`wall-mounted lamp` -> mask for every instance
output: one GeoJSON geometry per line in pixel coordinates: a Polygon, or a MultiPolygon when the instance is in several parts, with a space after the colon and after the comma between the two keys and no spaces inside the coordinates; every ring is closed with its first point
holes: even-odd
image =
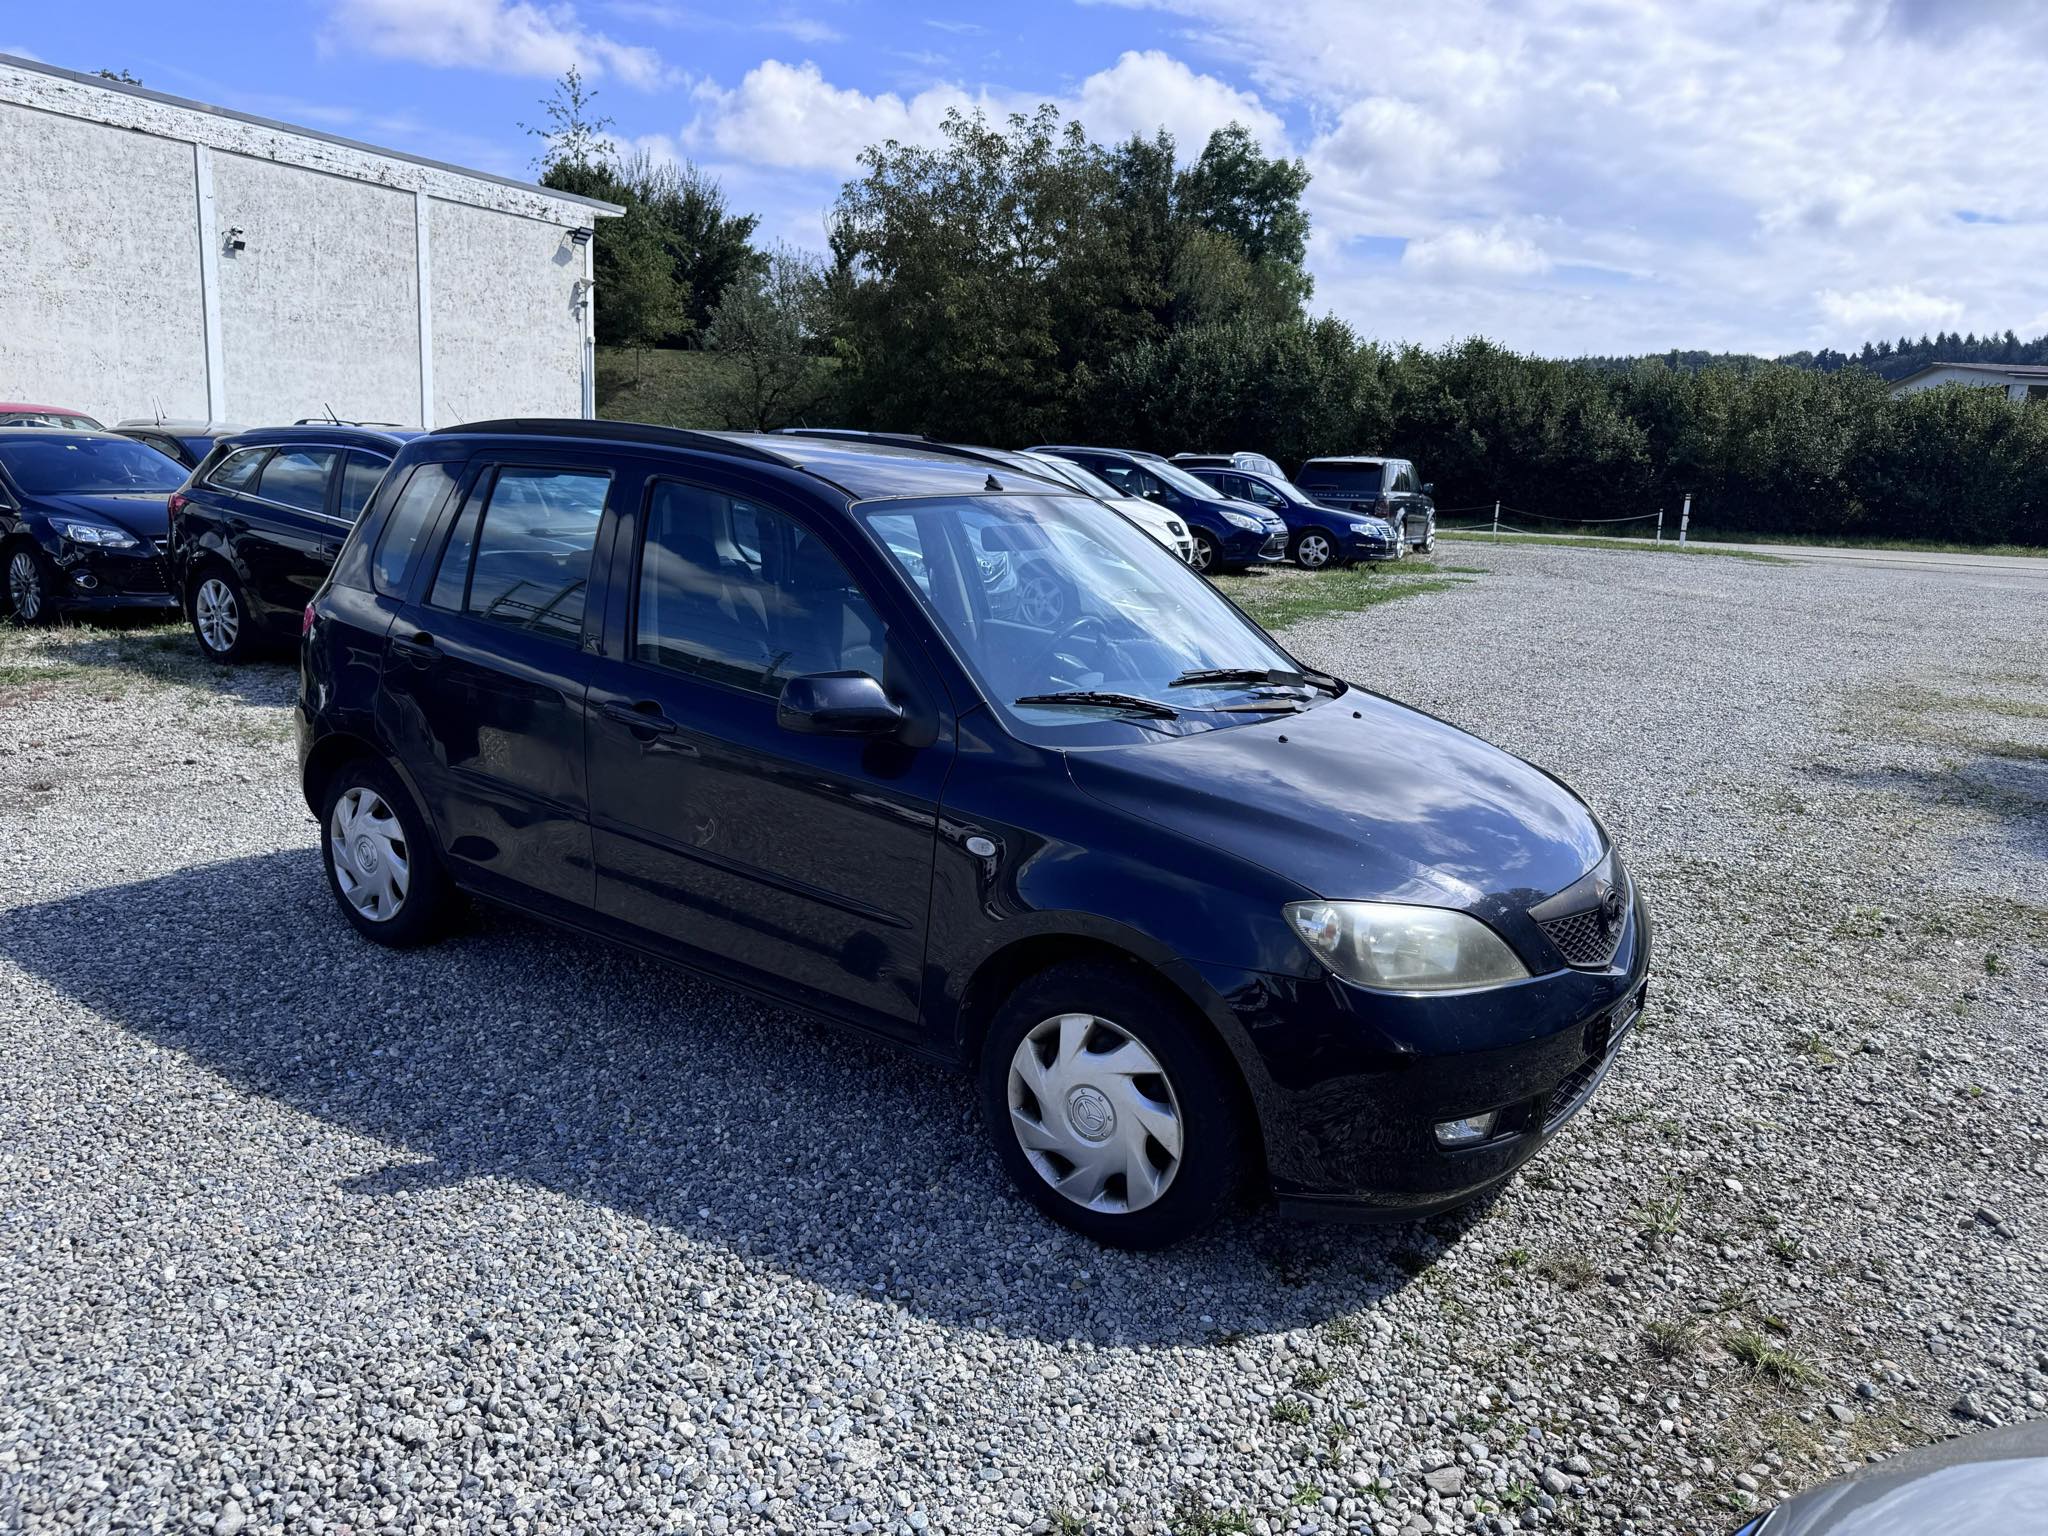
{"type": "Polygon", "coordinates": [[[225,250],[231,253],[241,252],[246,249],[245,231],[240,227],[230,227],[223,241],[225,250]]]}
{"type": "Polygon", "coordinates": [[[568,233],[569,238],[577,247],[589,245],[593,237],[593,229],[586,227],[572,228],[568,233]]]}

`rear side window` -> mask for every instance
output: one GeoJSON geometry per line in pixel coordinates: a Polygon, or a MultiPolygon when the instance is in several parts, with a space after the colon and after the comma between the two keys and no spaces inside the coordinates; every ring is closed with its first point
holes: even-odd
{"type": "Polygon", "coordinates": [[[358,519],[390,463],[385,456],[363,451],[351,451],[347,456],[343,473],[339,514],[352,522],[358,519]]]}
{"type": "Polygon", "coordinates": [[[456,478],[456,466],[445,463],[428,463],[415,467],[392,507],[379,536],[372,567],[374,590],[388,596],[404,596],[415,550],[456,478]]]}
{"type": "Polygon", "coordinates": [[[270,451],[267,447],[237,449],[228,455],[207,477],[207,483],[229,491],[245,491],[253,489],[257,473],[270,451]]]}
{"type": "Polygon", "coordinates": [[[591,557],[611,478],[602,472],[510,466],[500,469],[480,510],[474,497],[465,508],[442,559],[429,602],[510,627],[571,641],[580,637],[591,557]]]}
{"type": "Polygon", "coordinates": [[[257,494],[266,500],[291,509],[317,513],[325,513],[328,481],[338,457],[336,451],[325,449],[280,448],[263,467],[257,482],[257,494]]]}
{"type": "Polygon", "coordinates": [[[882,676],[885,629],[853,578],[815,535],[776,510],[700,488],[664,481],[651,494],[639,576],[634,655],[641,662],[705,677],[773,697],[792,676],[851,670],[882,676]]]}

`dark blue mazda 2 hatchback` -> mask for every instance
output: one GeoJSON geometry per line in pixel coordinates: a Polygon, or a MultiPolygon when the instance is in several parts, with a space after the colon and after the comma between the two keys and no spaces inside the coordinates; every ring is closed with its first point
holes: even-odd
{"type": "Polygon", "coordinates": [[[401,947],[436,934],[463,891],[505,903],[888,1038],[975,1073],[997,1154],[1029,1200],[1105,1243],[1155,1247],[1200,1229],[1250,1186],[1297,1210],[1418,1215],[1469,1200],[1512,1174],[1595,1090],[1639,1015],[1651,950],[1645,909],[1595,815],[1558,780],[1450,726],[1300,664],[1146,534],[1062,485],[896,443],[707,435],[603,422],[506,420],[435,432],[403,446],[306,615],[297,735],[338,909],[366,938],[401,947]],[[1055,622],[1023,598],[1045,578],[1069,592],[1055,622]]]}

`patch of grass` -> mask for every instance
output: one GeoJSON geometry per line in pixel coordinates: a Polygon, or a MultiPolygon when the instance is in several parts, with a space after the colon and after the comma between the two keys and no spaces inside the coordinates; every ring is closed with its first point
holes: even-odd
{"type": "Polygon", "coordinates": [[[1666,1362],[1673,1362],[1687,1357],[1694,1353],[1698,1343],[1696,1332],[1690,1325],[1676,1321],[1657,1319],[1644,1325],[1644,1336],[1646,1347],[1653,1358],[1666,1362]]]}
{"type": "Polygon", "coordinates": [[[1636,1210],[1642,1235],[1668,1237],[1675,1235],[1679,1230],[1685,1202],[1680,1193],[1646,1201],[1636,1210]]]}
{"type": "Polygon", "coordinates": [[[1987,975],[1994,976],[2001,974],[2003,967],[2001,957],[1995,952],[1987,952],[1984,957],[1984,968],[1987,975]]]}
{"type": "Polygon", "coordinates": [[[1295,1398],[1284,1398],[1275,1402],[1270,1409],[1270,1417],[1276,1422],[1298,1426],[1306,1425],[1310,1421],[1311,1413],[1307,1403],[1295,1398]]]}
{"type": "Polygon", "coordinates": [[[1823,1065],[1835,1065],[1841,1058],[1832,1048],[1824,1035],[1816,1030],[1810,1030],[1791,1041],[1791,1048],[1798,1054],[1823,1065]]]}
{"type": "Polygon", "coordinates": [[[1327,1386],[1332,1378],[1332,1373],[1329,1369],[1318,1366],[1309,1366],[1298,1371],[1293,1379],[1293,1384],[1296,1389],[1307,1391],[1317,1391],[1327,1386]]]}
{"type": "Polygon", "coordinates": [[[1520,1270],[1531,1264],[1532,1256],[1526,1248],[1516,1247],[1501,1255],[1497,1261],[1502,1268],[1510,1270],[1520,1270]]]}
{"type": "Polygon", "coordinates": [[[1191,1492],[1184,1496],[1167,1523],[1172,1536],[1237,1536],[1250,1530],[1250,1520],[1243,1512],[1229,1509],[1217,1509],[1211,1506],[1199,1494],[1191,1492]]]}
{"type": "Polygon", "coordinates": [[[1049,1517],[1052,1531],[1058,1536],[1084,1536],[1087,1529],[1085,1521],[1078,1515],[1069,1510],[1061,1509],[1053,1512],[1049,1517]]]}
{"type": "Polygon", "coordinates": [[[1599,1279],[1599,1270],[1588,1260],[1577,1254],[1546,1255],[1536,1263],[1536,1274],[1567,1291],[1574,1292],[1586,1289],[1599,1279]]]}
{"type": "MultiPolygon", "coordinates": [[[[1747,550],[1714,547],[1696,543],[1679,544],[1672,539],[1656,542],[1646,537],[1641,539],[1592,536],[1510,533],[1503,530],[1502,542],[1637,552],[1667,553],[1677,555],[1727,558],[1769,565],[1790,565],[1798,562],[1779,556],[1747,550]]],[[[1439,531],[1438,539],[1482,542],[1494,542],[1490,530],[1439,531]]]]}
{"type": "Polygon", "coordinates": [[[1319,1503],[1322,1496],[1320,1491],[1314,1484],[1302,1483],[1297,1485],[1291,1499],[1292,1506],[1299,1508],[1313,1507],[1319,1503]]]}
{"type": "Polygon", "coordinates": [[[1363,1341],[1363,1330],[1353,1318],[1340,1317],[1330,1320],[1323,1328],[1324,1335],[1332,1344],[1342,1347],[1355,1346],[1363,1341]]]}
{"type": "Polygon", "coordinates": [[[1426,593],[1444,591],[1461,584],[1466,578],[1446,578],[1407,572],[1396,574],[1392,567],[1355,567],[1314,572],[1275,570],[1222,574],[1213,579],[1218,589],[1265,629],[1277,630],[1315,618],[1360,611],[1376,605],[1426,593]]]}
{"type": "Polygon", "coordinates": [[[1726,1345],[1731,1355],[1754,1374],[1786,1386],[1814,1385],[1821,1380],[1819,1373],[1787,1348],[1772,1342],[1753,1330],[1743,1330],[1729,1336],[1726,1345]]]}
{"type": "Polygon", "coordinates": [[[1767,1249],[1775,1257],[1788,1264],[1796,1262],[1803,1251],[1797,1239],[1789,1234],[1779,1232],[1773,1234],[1767,1241],[1767,1249]]]}
{"type": "Polygon", "coordinates": [[[2008,544],[1975,545],[1951,542],[1904,539],[1837,537],[1792,534],[1702,531],[1690,535],[1708,542],[1730,542],[1798,547],[1822,547],[2048,558],[2048,547],[2008,544]]]}

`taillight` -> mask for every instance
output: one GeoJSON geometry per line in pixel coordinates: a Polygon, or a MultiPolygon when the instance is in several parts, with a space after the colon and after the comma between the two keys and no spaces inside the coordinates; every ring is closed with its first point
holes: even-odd
{"type": "Polygon", "coordinates": [[[181,492],[171,492],[167,500],[167,512],[169,516],[175,517],[188,502],[188,498],[181,492]]]}
{"type": "Polygon", "coordinates": [[[311,633],[315,623],[315,611],[313,603],[308,603],[303,610],[302,617],[301,634],[302,638],[311,633]]]}

